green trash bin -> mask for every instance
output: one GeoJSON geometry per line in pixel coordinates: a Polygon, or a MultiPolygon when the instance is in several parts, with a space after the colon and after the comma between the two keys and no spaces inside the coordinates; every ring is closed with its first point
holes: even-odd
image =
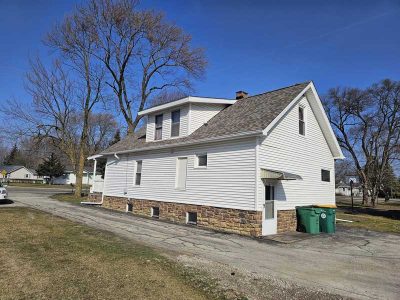
{"type": "Polygon", "coordinates": [[[335,233],[336,229],[336,222],[335,224],[336,218],[336,209],[334,208],[321,208],[321,213],[319,218],[320,230],[321,232],[328,233],[335,233]]]}
{"type": "Polygon", "coordinates": [[[305,207],[296,207],[298,222],[298,230],[301,231],[312,234],[316,234],[320,233],[320,223],[319,225],[320,218],[321,208],[307,206],[305,207]]]}

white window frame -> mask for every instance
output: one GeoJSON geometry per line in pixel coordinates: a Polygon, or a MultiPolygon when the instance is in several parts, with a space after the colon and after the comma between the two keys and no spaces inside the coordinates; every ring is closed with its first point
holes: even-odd
{"type": "Polygon", "coordinates": [[[134,185],[138,187],[141,186],[142,179],[143,167],[143,160],[137,160],[135,163],[135,172],[134,181],[134,185]],[[138,185],[137,183],[138,167],[139,161],[141,164],[140,177],[140,181],[138,185]]]}
{"type": "Polygon", "coordinates": [[[172,111],[171,112],[171,136],[172,138],[176,138],[180,136],[180,132],[181,118],[181,109],[177,109],[172,111]],[[179,112],[179,121],[174,123],[173,120],[172,116],[174,112],[179,112]],[[176,135],[172,135],[173,131],[173,126],[176,125],[177,125],[178,129],[178,134],[176,135]]]}
{"type": "Polygon", "coordinates": [[[321,178],[321,182],[327,184],[329,184],[331,182],[332,178],[331,170],[326,168],[321,168],[320,174],[321,178]],[[329,181],[327,181],[323,180],[322,176],[322,172],[325,171],[329,172],[329,181]]]}
{"type": "Polygon", "coordinates": [[[180,157],[177,157],[176,160],[176,168],[175,185],[175,189],[178,190],[182,190],[182,191],[186,190],[187,178],[188,161],[188,157],[184,156],[180,157]],[[179,168],[179,161],[186,159],[186,170],[184,184],[185,182],[184,187],[179,186],[179,175],[180,177],[179,168]]]}
{"type": "Polygon", "coordinates": [[[133,203],[127,203],[126,206],[126,212],[129,213],[133,213],[134,207],[133,208],[133,203]],[[128,209],[131,208],[131,210],[128,209]]]}
{"type": "Polygon", "coordinates": [[[155,215],[154,212],[154,208],[156,207],[151,207],[151,217],[154,218],[159,218],[160,216],[160,208],[158,205],[157,209],[158,207],[158,215],[155,215]]]}
{"type": "Polygon", "coordinates": [[[306,136],[307,132],[307,110],[305,105],[301,104],[298,106],[297,115],[298,124],[297,126],[298,130],[298,135],[304,137],[306,136]],[[304,134],[301,134],[300,131],[300,121],[304,122],[303,123],[304,130],[304,134]],[[302,109],[303,113],[303,120],[300,120],[300,109],[302,109]]]}
{"type": "Polygon", "coordinates": [[[194,166],[195,168],[206,169],[208,167],[208,154],[206,153],[197,153],[195,156],[195,162],[194,166]],[[206,156],[207,162],[207,164],[204,166],[200,166],[199,163],[199,156],[206,156]]]}
{"type": "Polygon", "coordinates": [[[162,114],[158,114],[154,116],[154,140],[159,141],[157,140],[162,140],[163,136],[163,131],[164,115],[162,114]],[[157,117],[158,117],[161,116],[161,123],[160,127],[157,128],[157,117]],[[160,138],[157,138],[157,129],[161,129],[161,133],[160,138]]]}

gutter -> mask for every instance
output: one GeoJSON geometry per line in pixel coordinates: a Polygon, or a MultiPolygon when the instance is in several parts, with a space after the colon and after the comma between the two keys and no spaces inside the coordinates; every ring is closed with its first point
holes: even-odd
{"type": "Polygon", "coordinates": [[[113,155],[117,158],[120,159],[115,155],[120,154],[124,154],[134,152],[141,152],[151,150],[156,150],[176,147],[180,147],[189,145],[193,145],[202,144],[210,142],[218,142],[222,141],[238,139],[243,138],[255,136],[259,136],[263,134],[263,131],[251,131],[242,133],[238,134],[232,135],[227,135],[222,137],[218,137],[208,138],[192,141],[190,141],[174,144],[170,144],[151,147],[147,147],[142,149],[135,149],[120,151],[118,152],[102,153],[99,155],[113,155]]]}

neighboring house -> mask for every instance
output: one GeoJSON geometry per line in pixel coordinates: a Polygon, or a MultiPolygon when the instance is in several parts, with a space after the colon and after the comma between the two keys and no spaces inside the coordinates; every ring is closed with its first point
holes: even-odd
{"type": "Polygon", "coordinates": [[[35,180],[43,178],[39,176],[38,176],[35,170],[18,165],[0,165],[0,178],[2,179],[6,178],[8,179],[29,180],[35,180]]]}
{"type": "Polygon", "coordinates": [[[352,180],[353,184],[353,196],[358,197],[362,197],[362,187],[360,183],[359,177],[356,175],[346,175],[345,180],[345,182],[341,181],[337,184],[335,191],[337,195],[347,196],[351,196],[351,188],[350,183],[352,180]]]}
{"type": "MultiPolygon", "coordinates": [[[[75,172],[72,167],[67,167],[62,176],[57,177],[53,179],[53,184],[60,184],[67,185],[71,184],[75,185],[76,183],[76,176],[75,172]]],[[[84,167],[83,178],[82,183],[86,185],[93,185],[93,169],[90,167],[84,167]]],[[[101,179],[101,175],[97,175],[95,180],[99,180],[101,179]]]]}
{"type": "Polygon", "coordinates": [[[334,160],[344,158],[312,81],[249,97],[243,92],[238,92],[235,100],[193,97],[188,97],[141,111],[140,116],[147,116],[147,126],[90,159],[107,158],[101,204],[105,207],[176,222],[194,224],[203,227],[246,235],[260,236],[297,229],[295,206],[314,204],[335,204],[334,160]]]}

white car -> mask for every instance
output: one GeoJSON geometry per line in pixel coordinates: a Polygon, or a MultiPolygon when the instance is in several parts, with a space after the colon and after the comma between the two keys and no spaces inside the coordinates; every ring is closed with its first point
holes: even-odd
{"type": "Polygon", "coordinates": [[[2,200],[6,200],[8,197],[8,193],[5,187],[1,187],[0,185],[0,201],[2,200]]]}

